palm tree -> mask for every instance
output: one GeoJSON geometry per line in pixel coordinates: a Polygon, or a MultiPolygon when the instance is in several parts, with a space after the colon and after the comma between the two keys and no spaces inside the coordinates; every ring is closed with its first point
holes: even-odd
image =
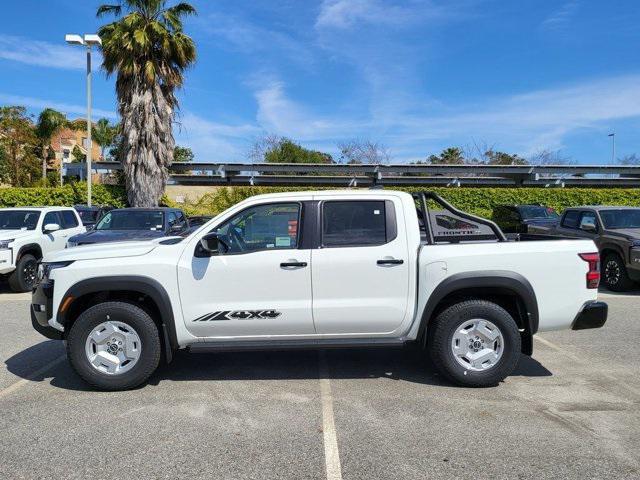
{"type": "Polygon", "coordinates": [[[107,118],[100,118],[93,127],[92,137],[100,147],[102,160],[104,160],[104,156],[105,148],[113,144],[118,129],[118,125],[111,126],[107,118]]]}
{"type": "Polygon", "coordinates": [[[50,108],[46,108],[39,115],[35,131],[40,143],[40,146],[42,158],[42,177],[45,181],[47,173],[47,162],[51,149],[51,145],[52,137],[61,129],[69,126],[69,122],[65,115],[62,113],[50,108]]]}
{"type": "Polygon", "coordinates": [[[175,91],[182,86],[184,70],[195,62],[196,54],[194,41],[183,32],[182,17],[196,13],[194,8],[187,3],[180,3],[168,8],[165,0],[122,0],[116,5],[102,5],[97,12],[98,17],[112,13],[117,20],[100,28],[98,32],[102,40],[103,66],[108,75],[117,74],[116,87],[123,142],[120,155],[124,171],[129,203],[133,206],[156,206],[162,195],[168,176],[167,166],[173,161],[175,142],[172,129],[175,112],[178,107],[175,91]]]}

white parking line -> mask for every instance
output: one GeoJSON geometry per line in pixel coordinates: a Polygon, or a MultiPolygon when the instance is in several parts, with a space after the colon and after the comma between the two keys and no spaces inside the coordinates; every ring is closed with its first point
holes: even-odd
{"type": "Polygon", "coordinates": [[[56,366],[66,359],[66,355],[62,355],[55,359],[50,363],[29,375],[25,378],[20,380],[1,390],[0,391],[0,398],[7,396],[19,389],[28,384],[36,378],[44,374],[48,371],[56,366]]]}
{"type": "Polygon", "coordinates": [[[325,463],[327,480],[342,480],[340,460],[334,418],[333,401],[328,368],[325,353],[320,350],[319,357],[319,371],[323,426],[322,424],[325,456],[325,463]]]}

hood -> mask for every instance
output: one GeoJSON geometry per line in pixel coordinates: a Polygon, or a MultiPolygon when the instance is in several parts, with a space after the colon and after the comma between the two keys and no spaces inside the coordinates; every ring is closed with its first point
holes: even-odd
{"type": "Polygon", "coordinates": [[[30,236],[34,234],[35,230],[0,230],[0,240],[14,239],[18,239],[18,238],[30,236]]]}
{"type": "Polygon", "coordinates": [[[98,243],[115,242],[132,241],[149,240],[162,237],[165,235],[163,231],[141,230],[91,230],[91,231],[71,237],[69,241],[77,243],[81,245],[98,243]]]}
{"type": "Polygon", "coordinates": [[[157,241],[133,241],[131,242],[119,242],[116,244],[109,243],[83,246],[74,247],[44,255],[43,262],[87,260],[141,256],[146,254],[157,248],[157,241]]]}
{"type": "Polygon", "coordinates": [[[640,228],[630,228],[626,229],[606,229],[606,235],[615,236],[625,238],[631,240],[640,240],[640,228]]]}
{"type": "Polygon", "coordinates": [[[556,224],[559,222],[559,219],[553,218],[532,218],[530,219],[524,219],[523,222],[525,224],[549,225],[556,224]]]}

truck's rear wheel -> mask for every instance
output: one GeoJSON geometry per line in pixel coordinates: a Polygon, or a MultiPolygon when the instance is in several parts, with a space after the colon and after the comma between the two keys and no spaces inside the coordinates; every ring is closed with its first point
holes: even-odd
{"type": "Polygon", "coordinates": [[[121,302],[106,302],[91,307],[81,314],[74,323],[67,338],[67,351],[70,362],[74,369],[86,382],[101,390],[124,390],[136,387],[143,383],[158,367],[161,349],[158,329],[146,311],[132,304],[121,302]]]}
{"type": "Polygon", "coordinates": [[[497,304],[482,300],[468,300],[451,306],[442,311],[430,326],[431,332],[428,346],[433,362],[441,373],[454,382],[463,386],[476,387],[494,386],[511,374],[517,363],[521,352],[521,338],[516,323],[509,313],[497,304]]]}
{"type": "Polygon", "coordinates": [[[618,292],[629,291],[633,286],[633,281],[629,278],[623,259],[616,253],[610,253],[604,258],[603,267],[603,274],[605,286],[610,290],[618,292]]]}
{"type": "Polygon", "coordinates": [[[25,254],[21,256],[16,265],[16,269],[11,273],[8,280],[11,290],[15,292],[24,292],[31,291],[35,284],[37,272],[37,261],[36,257],[30,254],[25,254]]]}

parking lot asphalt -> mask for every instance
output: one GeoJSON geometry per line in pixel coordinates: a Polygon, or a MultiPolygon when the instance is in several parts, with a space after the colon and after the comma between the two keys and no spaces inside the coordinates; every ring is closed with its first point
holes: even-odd
{"type": "Polygon", "coordinates": [[[363,350],[205,354],[179,353],[171,365],[162,367],[145,386],[131,392],[105,393],[90,391],[68,366],[61,343],[47,340],[32,330],[28,316],[29,295],[0,293],[0,355],[3,367],[0,371],[0,478],[164,478],[293,479],[552,478],[574,479],[640,478],[640,297],[637,292],[623,295],[600,294],[610,307],[609,320],[602,330],[538,334],[532,359],[523,355],[515,373],[497,388],[464,390],[441,379],[418,350],[363,350]]]}

